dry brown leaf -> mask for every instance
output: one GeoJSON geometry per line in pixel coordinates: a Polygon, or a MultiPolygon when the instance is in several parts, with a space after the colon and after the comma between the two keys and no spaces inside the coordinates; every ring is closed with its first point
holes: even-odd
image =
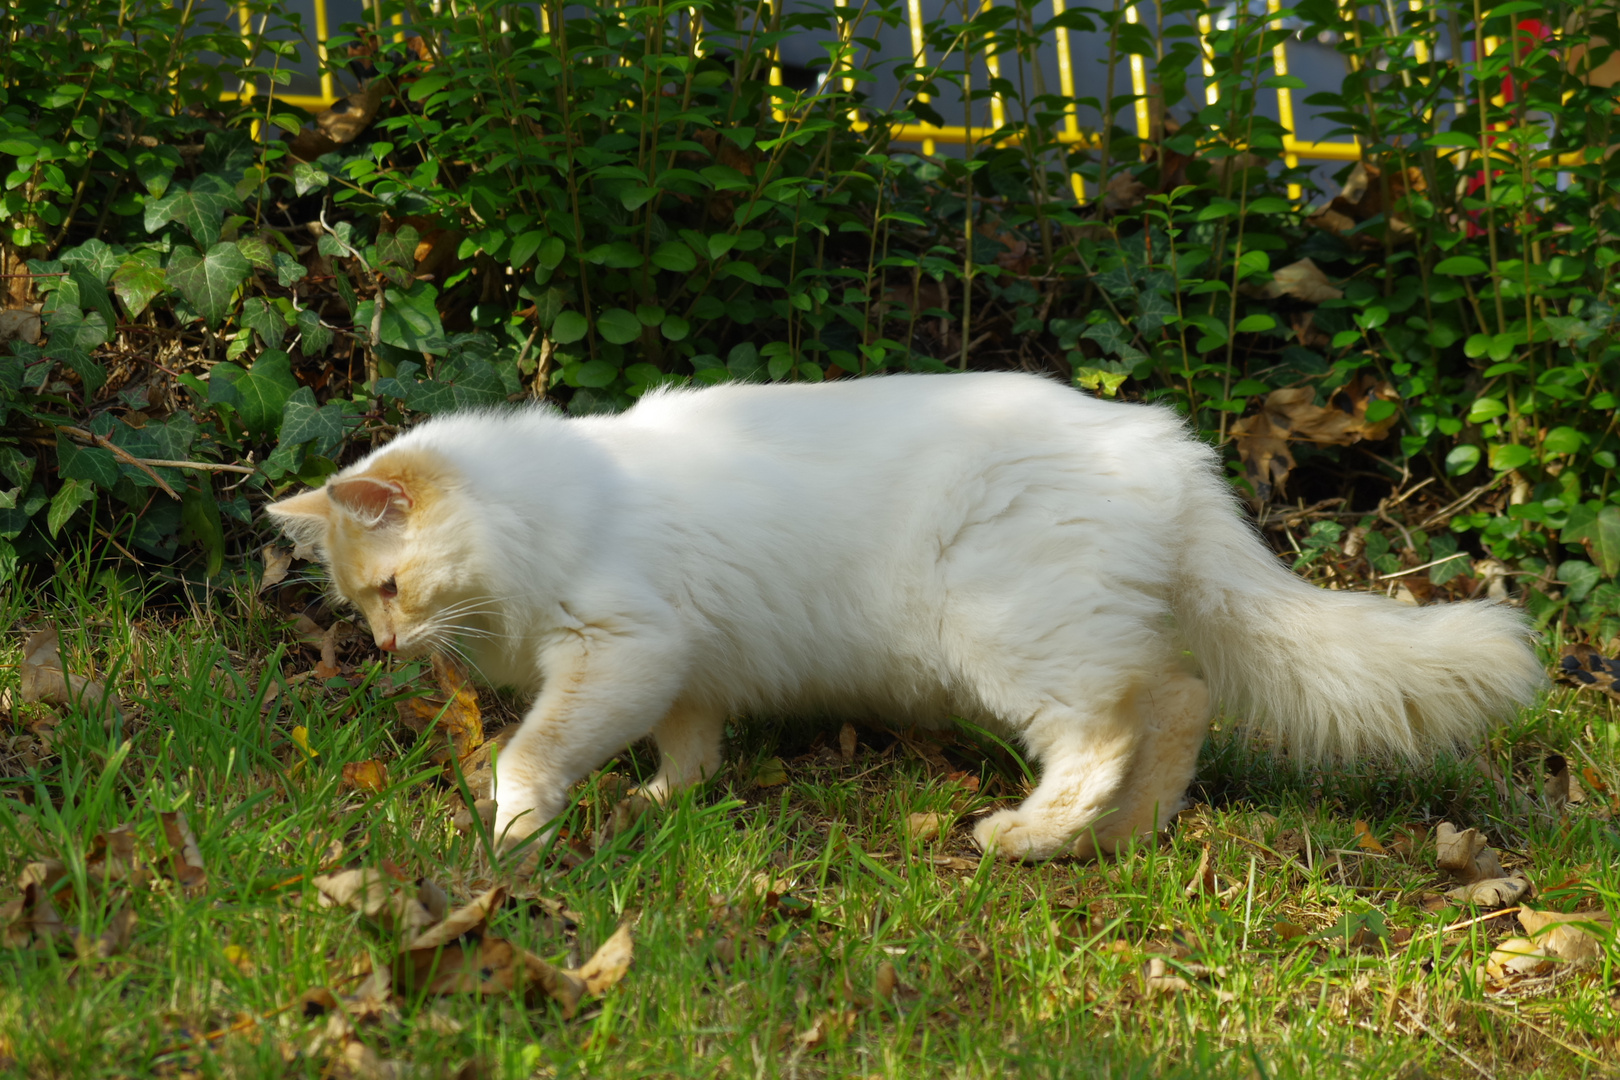
{"type": "Polygon", "coordinates": [[[1370,827],[1365,820],[1357,820],[1352,824],[1356,835],[1356,846],[1362,851],[1374,854],[1387,854],[1386,849],[1373,835],[1370,827]]]}
{"type": "Polygon", "coordinates": [[[839,740],[840,756],[844,763],[851,763],[854,759],[858,745],[858,736],[852,724],[845,722],[840,729],[839,740]]]}
{"type": "Polygon", "coordinates": [[[36,312],[26,309],[0,310],[0,345],[17,339],[30,344],[38,343],[42,330],[41,316],[36,312]]]}
{"type": "Polygon", "coordinates": [[[1213,869],[1211,855],[1212,847],[1211,843],[1203,843],[1199,860],[1193,876],[1184,889],[1184,894],[1190,896],[1201,894],[1215,895],[1217,887],[1217,880],[1213,869]]]}
{"type": "Polygon", "coordinates": [[[1179,975],[1171,974],[1165,959],[1161,957],[1154,957],[1149,960],[1143,976],[1144,990],[1151,995],[1171,995],[1193,990],[1193,984],[1179,975]]]}
{"type": "Polygon", "coordinates": [[[905,822],[905,833],[912,841],[920,843],[931,840],[939,836],[945,824],[945,816],[939,813],[910,813],[905,822]]]}
{"type": "Polygon", "coordinates": [[[347,629],[353,629],[347,623],[340,620],[335,622],[322,633],[319,644],[320,658],[314,668],[314,674],[317,679],[324,680],[335,678],[342,674],[342,669],[337,660],[336,650],[339,637],[347,629]]]}
{"type": "Polygon", "coordinates": [[[851,1009],[825,1011],[819,1014],[809,1028],[795,1036],[797,1042],[805,1049],[812,1050],[821,1046],[834,1033],[851,1031],[857,1019],[855,1011],[851,1009]]]}
{"type": "Polygon", "coordinates": [[[112,915],[107,927],[99,937],[91,939],[81,933],[75,939],[75,950],[81,959],[106,959],[123,952],[127,948],[137,921],[136,913],[128,907],[121,907],[112,915]]]}
{"type": "MultiPolygon", "coordinates": [[[[1341,191],[1322,212],[1307,219],[1308,223],[1339,236],[1348,236],[1356,226],[1392,209],[1411,190],[1422,191],[1426,189],[1426,180],[1418,168],[1392,172],[1386,177],[1379,164],[1364,161],[1356,164],[1341,191]]],[[[1411,222],[1405,213],[1394,213],[1386,219],[1390,238],[1399,244],[1410,241],[1414,234],[1411,222]]],[[[1349,237],[1353,246],[1365,250],[1383,248],[1383,237],[1364,232],[1349,237]]]]}
{"type": "Polygon", "coordinates": [[[1311,259],[1307,257],[1274,271],[1272,280],[1257,290],[1262,297],[1272,299],[1286,296],[1312,303],[1341,299],[1344,293],[1332,284],[1325,273],[1311,259]]]}
{"type": "Polygon", "coordinates": [[[623,979],[633,959],[633,945],[629,921],[620,925],[607,941],[603,943],[586,963],[570,973],[582,981],[588,994],[598,996],[623,979]]]}
{"type": "Polygon", "coordinates": [[[358,91],[334,103],[332,107],[316,115],[315,122],[318,130],[334,143],[341,145],[351,142],[369,127],[377,115],[387,89],[386,79],[376,78],[370,80],[358,91]]]}
{"type": "Polygon", "coordinates": [[[47,942],[66,932],[64,922],[52,899],[53,888],[66,875],[66,865],[57,860],[48,859],[26,865],[17,881],[18,895],[0,908],[0,943],[8,947],[25,947],[36,942],[47,942]]]}
{"type": "Polygon", "coordinates": [[[386,765],[379,759],[370,759],[363,761],[344,764],[342,771],[342,782],[346,787],[371,793],[379,793],[385,790],[388,784],[386,765]]]}
{"type": "Polygon", "coordinates": [[[1544,975],[1552,970],[1555,962],[1550,958],[1545,950],[1526,938],[1510,938],[1499,943],[1487,958],[1486,973],[1498,983],[1507,982],[1520,977],[1544,975]]]}
{"type": "Polygon", "coordinates": [[[1546,759],[1546,773],[1542,787],[1543,800],[1550,811],[1561,814],[1570,800],[1571,790],[1571,772],[1566,758],[1561,755],[1553,754],[1546,759]]]}
{"type": "Polygon", "coordinates": [[[1444,895],[1455,901],[1490,908],[1506,907],[1515,903],[1530,891],[1531,883],[1523,874],[1515,873],[1509,876],[1479,880],[1448,891],[1444,895]]]}
{"type": "Polygon", "coordinates": [[[1230,429],[1252,485],[1261,501],[1269,501],[1274,489],[1280,494],[1295,461],[1287,444],[1292,441],[1309,441],[1319,446],[1350,445],[1365,440],[1375,441],[1386,438],[1399,416],[1398,411],[1374,423],[1366,419],[1367,410],[1374,401],[1399,401],[1393,386],[1367,376],[1358,376],[1325,406],[1315,405],[1315,390],[1307,386],[1270,391],[1258,412],[1233,423],[1230,429]]]}
{"type": "Polygon", "coordinates": [[[1427,843],[1429,829],[1422,823],[1412,823],[1395,828],[1396,838],[1389,846],[1390,851],[1404,859],[1411,859],[1419,853],[1427,843]]]}
{"type": "Polygon", "coordinates": [[[278,584],[286,578],[292,562],[292,552],[277,545],[271,544],[263,547],[261,552],[264,565],[262,577],[256,592],[261,593],[278,584]]]}
{"type": "Polygon", "coordinates": [[[592,835],[592,850],[600,850],[615,838],[623,835],[655,805],[651,800],[636,791],[615,802],[607,817],[592,835]]]}
{"type": "Polygon", "coordinates": [[[146,883],[150,876],[148,868],[136,858],[135,835],[131,827],[125,825],[97,834],[86,857],[86,873],[90,880],[104,883],[127,882],[137,887],[146,883]]]}
{"type": "Polygon", "coordinates": [[[874,980],[874,994],[877,999],[887,1002],[893,1001],[899,985],[898,973],[892,962],[886,960],[879,963],[874,980]]]}
{"type": "Polygon", "coordinates": [[[462,762],[484,745],[483,721],[477,693],[466,673],[445,655],[435,653],[432,660],[434,679],[441,693],[426,697],[409,698],[401,702],[399,708],[402,721],[418,735],[433,734],[441,743],[429,756],[435,763],[447,764],[452,758],[462,762]]]}
{"type": "Polygon", "coordinates": [[[1521,907],[1517,918],[1528,935],[1550,955],[1562,960],[1572,962],[1597,959],[1602,952],[1598,939],[1593,935],[1612,933],[1613,920],[1604,912],[1570,913],[1545,912],[1521,907]]]}
{"type": "Polygon", "coordinates": [[[631,950],[628,927],[622,927],[583,968],[573,971],[559,969],[524,949],[487,933],[487,919],[506,897],[506,889],[497,886],[410,940],[394,964],[393,983],[407,993],[419,990],[430,994],[508,994],[521,989],[533,997],[537,992],[559,1003],[566,1018],[573,1016],[586,993],[599,993],[618,981],[628,967],[631,950]]]}
{"type": "Polygon", "coordinates": [[[106,709],[109,722],[122,719],[123,713],[117,699],[109,695],[102,683],[64,671],[60,655],[58,629],[52,625],[35,633],[26,640],[20,670],[20,693],[23,701],[68,707],[80,704],[87,710],[99,712],[106,709]]]}
{"type": "Polygon", "coordinates": [[[1562,685],[1596,691],[1620,702],[1620,658],[1607,658],[1597,649],[1586,643],[1565,645],[1561,652],[1555,672],[1555,681],[1562,685]]]}
{"type": "Polygon", "coordinates": [[[437,887],[426,881],[413,884],[403,883],[375,869],[353,869],[313,878],[313,883],[319,891],[319,901],[322,907],[339,906],[355,911],[386,929],[403,934],[415,935],[440,922],[441,917],[431,906],[437,887]]]}
{"type": "Polygon", "coordinates": [[[926,860],[938,868],[963,871],[976,871],[980,865],[980,860],[969,859],[955,856],[941,855],[930,855],[926,860]]]}
{"type": "Polygon", "coordinates": [[[195,895],[205,887],[207,882],[207,872],[194,834],[184,813],[179,811],[161,813],[162,824],[171,852],[171,868],[175,880],[188,895],[195,895]]]}
{"type": "Polygon", "coordinates": [[[1507,877],[1494,851],[1488,846],[1486,838],[1475,829],[1458,830],[1448,822],[1442,822],[1435,828],[1437,866],[1462,883],[1467,884],[1490,879],[1499,879],[1507,877]]]}
{"type": "Polygon", "coordinates": [[[482,798],[476,800],[471,811],[463,805],[453,816],[453,825],[460,835],[469,835],[473,830],[473,823],[475,814],[486,831],[492,829],[497,806],[493,799],[482,798]]]}

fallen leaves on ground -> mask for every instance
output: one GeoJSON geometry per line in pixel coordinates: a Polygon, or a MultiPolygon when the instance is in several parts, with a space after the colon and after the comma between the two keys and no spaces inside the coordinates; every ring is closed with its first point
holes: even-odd
{"type": "Polygon", "coordinates": [[[1440,822],[1435,831],[1437,866],[1462,884],[1446,892],[1446,896],[1459,902],[1494,908],[1512,905],[1531,891],[1531,883],[1523,873],[1515,872],[1510,874],[1504,870],[1495,852],[1481,833],[1474,829],[1459,830],[1448,822],[1440,822]]]}
{"type": "Polygon", "coordinates": [[[909,839],[918,843],[924,842],[937,838],[946,826],[946,816],[939,813],[910,813],[905,821],[905,831],[909,839]]]}
{"type": "Polygon", "coordinates": [[[195,837],[184,812],[166,812],[161,815],[162,826],[171,851],[171,865],[174,879],[188,895],[196,895],[206,887],[208,875],[195,837]]]}
{"type": "Polygon", "coordinates": [[[1307,257],[1274,271],[1270,281],[1253,290],[1244,289],[1267,299],[1275,299],[1286,296],[1312,303],[1342,299],[1343,292],[1332,284],[1328,277],[1313,260],[1307,257]]]}
{"type": "Polygon", "coordinates": [[[444,655],[436,653],[432,659],[432,674],[439,692],[427,696],[408,698],[400,702],[399,711],[402,722],[420,737],[433,738],[436,743],[429,755],[431,761],[448,767],[452,760],[463,763],[484,745],[483,717],[477,692],[466,672],[444,655]]]}
{"type": "Polygon", "coordinates": [[[1560,684],[1584,690],[1594,690],[1620,703],[1620,658],[1608,658],[1588,643],[1568,644],[1562,650],[1555,671],[1555,680],[1560,684]]]}
{"type": "Polygon", "coordinates": [[[282,582],[289,572],[293,555],[292,551],[273,544],[263,546],[261,554],[264,566],[263,573],[256,592],[260,593],[282,582]]]}
{"type": "Polygon", "coordinates": [[[1295,387],[1269,392],[1258,412],[1232,423],[1230,430],[1249,479],[1260,501],[1269,501],[1274,491],[1282,494],[1287,476],[1296,464],[1288,443],[1305,440],[1318,446],[1349,445],[1365,440],[1374,441],[1386,438],[1400,414],[1394,408],[1374,422],[1367,415],[1374,402],[1392,403],[1400,399],[1391,385],[1362,374],[1338,392],[1326,406],[1316,405],[1314,387],[1295,387]]]}
{"type": "MultiPolygon", "coordinates": [[[[1386,173],[1377,163],[1357,162],[1340,191],[1321,212],[1307,219],[1308,223],[1340,237],[1348,238],[1354,247],[1369,250],[1385,247],[1383,237],[1367,232],[1357,232],[1358,227],[1392,209],[1410,190],[1423,191],[1427,185],[1422,172],[1416,168],[1386,173]]],[[[1391,243],[1406,243],[1414,236],[1411,221],[1403,211],[1386,218],[1391,243]]]]}
{"type": "Polygon", "coordinates": [[[20,670],[20,693],[23,701],[71,708],[79,705],[89,711],[105,713],[110,721],[122,721],[123,712],[116,697],[110,696],[102,683],[65,671],[60,654],[58,629],[52,625],[35,633],[26,640],[20,670]]]}
{"type": "Polygon", "coordinates": [[[388,777],[386,765],[380,759],[369,759],[363,761],[346,763],[342,770],[342,783],[348,788],[373,794],[383,792],[388,787],[388,777]]]}

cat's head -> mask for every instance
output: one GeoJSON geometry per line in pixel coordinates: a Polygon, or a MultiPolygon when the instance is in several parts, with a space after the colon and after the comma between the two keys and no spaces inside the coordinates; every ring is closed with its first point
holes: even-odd
{"type": "Polygon", "coordinates": [[[444,644],[443,636],[455,631],[453,613],[466,610],[477,596],[476,522],[454,467],[436,453],[419,447],[388,448],[331,479],[321,488],[272,503],[266,510],[288,536],[320,556],[338,593],[362,611],[380,648],[409,655],[444,644]]]}

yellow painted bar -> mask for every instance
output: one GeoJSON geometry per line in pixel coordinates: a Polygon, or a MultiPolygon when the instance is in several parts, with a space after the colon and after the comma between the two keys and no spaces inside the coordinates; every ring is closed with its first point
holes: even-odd
{"type": "MultiPolygon", "coordinates": [[[[920,0],[908,0],[908,20],[913,51],[914,64],[920,69],[926,65],[926,46],[923,20],[920,0]]],[[[922,143],[922,152],[926,157],[935,154],[935,140],[930,136],[925,136],[920,139],[922,143]]],[[[921,93],[917,95],[917,101],[925,103],[930,99],[927,94],[921,93]]],[[[911,125],[916,128],[924,125],[911,125]]]]}
{"type": "MultiPolygon", "coordinates": [[[[998,130],[1006,124],[1004,99],[1000,93],[992,93],[991,102],[991,112],[992,126],[998,130]]],[[[999,57],[993,52],[994,34],[986,38],[986,52],[985,57],[987,69],[992,79],[999,79],[1001,75],[999,57]]],[[[980,11],[988,11],[993,5],[993,0],[985,0],[980,11]]]]}
{"type": "MultiPolygon", "coordinates": [[[[1136,96],[1135,109],[1136,126],[1139,138],[1145,142],[1151,138],[1151,121],[1147,97],[1148,91],[1144,60],[1140,55],[1132,54],[1129,58],[1132,92],[1136,96]]],[[[1139,22],[1138,5],[1133,2],[1126,9],[1126,18],[1128,23],[1135,24],[1139,22]]]]}
{"type": "MultiPolygon", "coordinates": [[[[1076,94],[1071,47],[1068,28],[1059,26],[1055,31],[1055,45],[1059,70],[1060,92],[1067,101],[1065,108],[1063,137],[1067,136],[1068,142],[1078,142],[1080,134],[1076,105],[1074,101],[1076,94]]],[[[1078,172],[1070,172],[1070,182],[1077,203],[1083,204],[1086,200],[1084,180],[1078,172]]],[[[1065,0],[1052,0],[1054,18],[1063,15],[1066,10],[1065,0]]]]}

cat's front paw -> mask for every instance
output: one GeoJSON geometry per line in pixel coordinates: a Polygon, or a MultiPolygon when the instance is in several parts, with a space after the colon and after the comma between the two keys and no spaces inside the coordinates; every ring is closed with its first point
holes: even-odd
{"type": "Polygon", "coordinates": [[[1044,827],[1041,819],[1015,809],[999,811],[979,822],[973,830],[974,839],[983,851],[1014,861],[1039,861],[1064,853],[1070,844],[1070,837],[1065,833],[1054,832],[1048,825],[1044,827]]]}
{"type": "Polygon", "coordinates": [[[547,820],[536,807],[515,802],[497,802],[493,830],[498,854],[505,855],[533,838],[533,843],[528,846],[532,851],[544,846],[556,826],[546,829],[547,820]]]}

